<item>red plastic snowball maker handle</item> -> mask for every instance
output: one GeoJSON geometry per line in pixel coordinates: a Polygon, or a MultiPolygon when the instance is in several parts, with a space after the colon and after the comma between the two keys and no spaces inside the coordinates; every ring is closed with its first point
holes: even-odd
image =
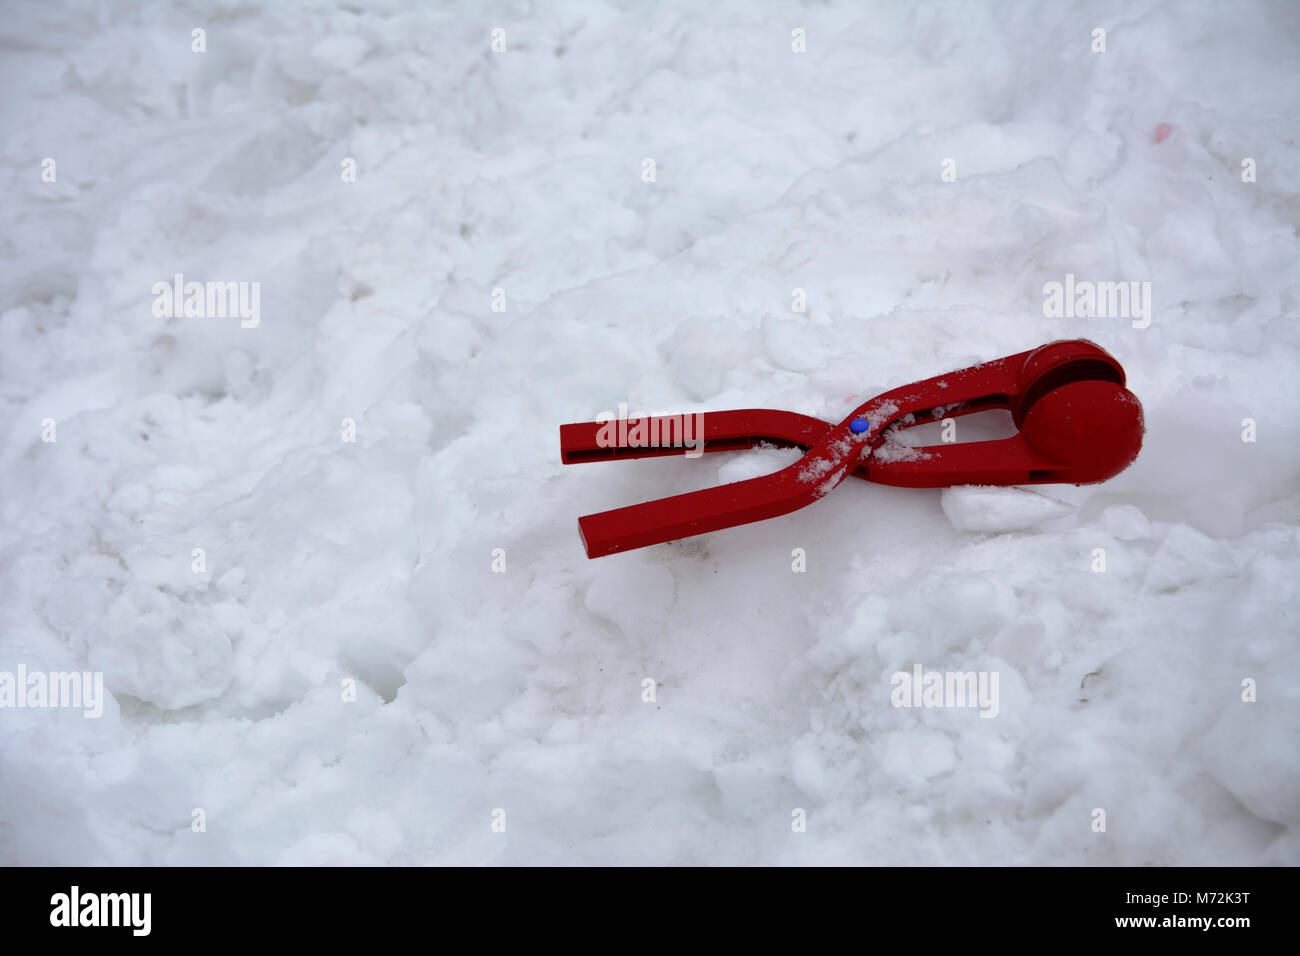
{"type": "MultiPolygon", "coordinates": [[[[790,513],[821,498],[851,473],[875,482],[915,487],[938,487],[961,484],[1090,483],[1107,479],[1127,467],[1140,451],[1143,424],[1140,403],[1125,387],[1122,366],[1100,347],[1083,339],[1060,342],[897,388],[864,403],[836,426],[792,412],[758,409],[705,414],[701,452],[738,449],[765,442],[808,448],[802,459],[772,474],[579,518],[579,530],[590,559],[790,513]],[[870,457],[891,426],[900,428],[995,408],[1009,409],[1020,432],[1004,440],[912,448],[905,457],[881,462],[870,457]]],[[[630,447],[610,444],[599,437],[607,422],[561,425],[561,458],[566,464],[683,453],[681,447],[630,447]]],[[[669,423],[680,416],[662,416],[655,424],[669,423]]]]}

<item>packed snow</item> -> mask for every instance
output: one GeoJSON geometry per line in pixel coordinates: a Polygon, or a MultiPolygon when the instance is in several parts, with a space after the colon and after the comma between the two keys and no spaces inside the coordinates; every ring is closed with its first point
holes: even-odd
{"type": "Polygon", "coordinates": [[[69,3],[10,4],[0,28],[0,396],[0,672],[102,672],[104,712],[18,705],[0,708],[0,864],[1300,864],[1300,574],[1298,247],[1300,6],[1278,3],[565,3],[552,4],[69,3]],[[1135,465],[1102,485],[913,490],[848,479],[806,510],[713,534],[588,561],[576,530],[578,516],[775,471],[800,457],[788,448],[562,467],[557,427],[628,407],[682,414],[758,406],[838,420],[883,390],[1075,336],[1093,339],[1121,360],[1146,413],[1145,446],[1135,465]],[[997,715],[962,706],[893,706],[893,681],[918,672],[996,674],[997,715]],[[1150,284],[1151,314],[1047,317],[1044,286],[1077,281],[1150,284]],[[244,313],[186,315],[172,283],[242,283],[244,313]]]}

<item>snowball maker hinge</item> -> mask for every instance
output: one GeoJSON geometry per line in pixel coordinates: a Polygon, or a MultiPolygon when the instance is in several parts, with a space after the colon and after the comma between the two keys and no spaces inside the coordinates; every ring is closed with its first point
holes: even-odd
{"type": "MultiPolygon", "coordinates": [[[[1101,347],[1085,339],[1058,342],[893,389],[864,403],[837,425],[786,410],[750,409],[702,413],[702,433],[691,437],[696,452],[744,449],[761,444],[804,448],[801,459],[775,473],[578,518],[579,530],[589,559],[779,516],[814,503],[851,475],[887,485],[930,488],[957,485],[1087,484],[1103,481],[1123,471],[1138,456],[1144,431],[1142,409],[1136,397],[1126,389],[1123,367],[1101,347]],[[884,453],[886,431],[991,409],[1008,409],[1019,432],[1010,438],[912,448],[904,455],[884,453]]],[[[682,436],[681,421],[691,415],[616,422],[591,422],[560,425],[561,460],[566,464],[684,454],[681,446],[630,444],[624,438],[640,424],[642,434],[682,436]]]]}

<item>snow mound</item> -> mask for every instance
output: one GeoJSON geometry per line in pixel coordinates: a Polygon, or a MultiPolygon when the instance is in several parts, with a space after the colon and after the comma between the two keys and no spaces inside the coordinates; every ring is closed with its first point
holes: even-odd
{"type": "Polygon", "coordinates": [[[995,533],[1027,530],[1043,523],[1069,515],[1073,510],[1067,505],[1034,492],[1012,487],[960,486],[943,490],[941,501],[943,511],[956,531],[995,533]]]}

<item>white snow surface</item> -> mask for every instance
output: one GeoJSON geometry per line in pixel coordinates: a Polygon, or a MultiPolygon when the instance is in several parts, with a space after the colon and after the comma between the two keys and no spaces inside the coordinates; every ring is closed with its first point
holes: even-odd
{"type": "Polygon", "coordinates": [[[722,3],[9,4],[0,30],[0,243],[0,670],[99,670],[111,695],[99,720],[71,710],[0,709],[0,863],[39,864],[905,864],[1300,864],[1297,369],[1300,6],[1290,3],[722,3]],[[1134,466],[1103,485],[930,491],[847,481],[807,510],[723,532],[588,561],[577,535],[577,516],[763,473],[798,459],[789,449],[562,467],[557,426],[629,406],[681,412],[783,407],[835,421],[885,389],[1064,338],[1093,338],[1120,359],[1146,412],[1146,445],[1134,466]],[[1044,318],[1043,285],[1069,274],[1092,281],[1151,281],[1154,317],[1144,330],[1125,318],[1044,318]],[[891,674],[925,670],[999,673],[1000,711],[891,707],[891,674]],[[185,279],[260,282],[261,321],[153,315],[153,283],[185,279]]]}

